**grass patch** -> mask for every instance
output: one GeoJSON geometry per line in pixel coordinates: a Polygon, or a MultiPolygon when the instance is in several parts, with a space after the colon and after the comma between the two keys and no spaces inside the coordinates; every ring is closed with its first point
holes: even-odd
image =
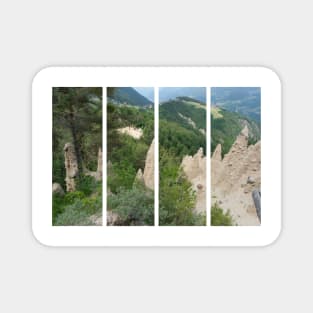
{"type": "Polygon", "coordinates": [[[216,202],[211,208],[211,225],[214,226],[232,226],[234,225],[233,220],[231,216],[229,211],[228,210],[225,214],[224,211],[219,207],[218,206],[216,202]]]}

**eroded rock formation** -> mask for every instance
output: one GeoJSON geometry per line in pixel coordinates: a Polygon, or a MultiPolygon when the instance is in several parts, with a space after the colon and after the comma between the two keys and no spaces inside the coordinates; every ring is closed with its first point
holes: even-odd
{"type": "Polygon", "coordinates": [[[143,184],[148,188],[154,191],[154,144],[154,138],[150,146],[146,155],[145,163],[145,167],[143,173],[141,169],[138,170],[135,178],[134,183],[138,182],[143,184]]]}
{"type": "Polygon", "coordinates": [[[76,190],[76,188],[75,179],[78,174],[78,165],[74,147],[72,143],[66,143],[64,147],[64,154],[65,162],[66,176],[65,180],[66,184],[66,188],[67,192],[71,192],[76,190]]]}
{"type": "Polygon", "coordinates": [[[143,173],[143,180],[146,187],[150,189],[154,190],[154,146],[154,139],[153,139],[146,156],[144,172],[143,173]]]}
{"type": "Polygon", "coordinates": [[[62,187],[59,183],[53,183],[52,188],[52,193],[56,195],[62,196],[64,195],[64,191],[62,187]]]}
{"type": "Polygon", "coordinates": [[[211,187],[212,205],[216,202],[225,212],[229,209],[234,221],[237,225],[260,225],[252,195],[253,190],[260,190],[261,184],[261,143],[260,141],[253,145],[248,146],[248,129],[246,125],[239,135],[228,153],[222,158],[221,144],[217,146],[211,158],[211,187]]]}
{"type": "Polygon", "coordinates": [[[142,129],[140,128],[136,128],[131,126],[127,126],[127,127],[117,129],[118,132],[124,134],[126,134],[134,138],[135,139],[140,139],[142,137],[143,133],[142,129]]]}
{"type": "Polygon", "coordinates": [[[198,213],[206,213],[206,158],[203,154],[203,150],[201,147],[194,156],[185,156],[182,161],[181,166],[187,178],[192,184],[192,188],[195,192],[196,196],[196,200],[195,211],[198,213]]]}

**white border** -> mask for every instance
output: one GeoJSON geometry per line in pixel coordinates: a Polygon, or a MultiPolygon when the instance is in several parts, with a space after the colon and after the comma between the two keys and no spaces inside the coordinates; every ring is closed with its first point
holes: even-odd
{"type": "MultiPolygon", "coordinates": [[[[34,236],[44,245],[55,246],[263,246],[272,243],[279,235],[281,228],[281,85],[278,76],[270,69],[259,67],[93,67],[53,67],[44,69],[37,74],[33,81],[32,142],[32,172],[33,176],[32,187],[32,198],[33,202],[32,223],[34,236]],[[261,87],[262,141],[261,157],[262,199],[262,226],[218,227],[205,226],[197,227],[132,227],[76,226],[52,227],[51,222],[51,211],[52,197],[51,193],[52,167],[52,89],[55,86],[79,87],[136,86],[148,87],[171,86],[191,87],[246,86],[261,87]]],[[[207,203],[210,199],[210,179],[207,175],[207,203]]],[[[105,208],[106,197],[104,193],[103,198],[103,207],[105,208]]],[[[103,142],[105,147],[106,130],[104,130],[103,142]]],[[[102,127],[107,128],[105,119],[102,127]]],[[[106,166],[104,166],[104,176],[106,177],[106,166]]],[[[208,97],[207,101],[209,109],[210,100],[208,97]]],[[[209,165],[207,161],[207,170],[209,165]]]]}

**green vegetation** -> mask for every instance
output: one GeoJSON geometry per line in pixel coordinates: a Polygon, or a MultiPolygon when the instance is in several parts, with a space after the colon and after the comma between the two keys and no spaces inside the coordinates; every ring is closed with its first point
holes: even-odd
{"type": "Polygon", "coordinates": [[[193,210],[195,206],[195,195],[191,188],[191,185],[184,176],[179,166],[180,162],[178,157],[176,157],[163,148],[160,149],[160,162],[159,166],[160,170],[160,183],[159,192],[160,196],[159,207],[159,224],[163,226],[172,226],[205,225],[205,215],[196,214],[193,210]]]}
{"type": "Polygon", "coordinates": [[[221,142],[222,148],[222,155],[225,155],[230,149],[239,134],[244,127],[244,125],[247,125],[249,130],[249,144],[256,143],[260,138],[260,126],[256,122],[244,117],[238,113],[230,112],[221,108],[218,108],[218,113],[220,116],[215,115],[217,110],[214,106],[211,110],[211,152],[213,153],[217,145],[221,142]]]}
{"type": "Polygon", "coordinates": [[[126,104],[135,106],[140,107],[151,106],[152,102],[148,99],[139,93],[133,88],[129,87],[117,87],[113,88],[108,88],[108,94],[109,100],[110,102],[114,102],[117,104],[126,104]]]}
{"type": "Polygon", "coordinates": [[[228,210],[225,214],[223,211],[217,204],[216,202],[211,208],[211,225],[214,226],[232,226],[233,224],[233,220],[228,210]]]}
{"type": "Polygon", "coordinates": [[[178,98],[175,100],[169,101],[161,105],[159,110],[160,118],[163,118],[169,121],[175,122],[189,129],[194,129],[184,118],[180,116],[180,114],[191,119],[196,125],[197,129],[205,129],[206,125],[206,111],[205,113],[206,108],[204,105],[200,105],[201,102],[197,101],[191,101],[188,97],[189,101],[181,100],[183,98],[178,98]]]}
{"type": "Polygon", "coordinates": [[[149,190],[142,185],[138,184],[129,189],[120,189],[117,193],[113,194],[108,197],[108,206],[113,212],[118,214],[120,222],[120,225],[137,226],[150,225],[154,225],[154,196],[153,191],[149,190]]]}
{"type": "Polygon", "coordinates": [[[110,193],[107,199],[108,209],[118,215],[118,225],[131,226],[154,225],[154,193],[143,185],[141,182],[136,183],[135,178],[139,169],[144,170],[146,155],[149,148],[154,137],[154,113],[152,109],[148,108],[133,107],[108,103],[107,110],[108,131],[107,138],[107,155],[108,163],[107,167],[108,179],[107,183],[110,193]],[[117,131],[118,128],[129,127],[127,126],[143,129],[143,135],[140,139],[136,139],[127,134],[122,134],[117,131]]]}
{"type": "Polygon", "coordinates": [[[205,150],[206,143],[205,136],[199,130],[199,128],[206,129],[205,112],[205,107],[198,108],[200,102],[192,102],[194,99],[178,98],[178,99],[164,103],[160,106],[159,135],[159,141],[160,145],[159,154],[160,183],[159,188],[159,225],[164,226],[182,226],[205,225],[206,221],[206,216],[195,213],[194,209],[195,205],[195,195],[190,184],[184,175],[180,166],[182,159],[185,155],[194,155],[201,146],[205,150]],[[191,125],[181,115],[192,119],[195,124],[195,128],[191,125]],[[195,106],[189,102],[198,104],[195,106]]]}
{"type": "Polygon", "coordinates": [[[90,217],[94,215],[101,218],[102,208],[102,182],[96,182],[94,178],[84,174],[86,170],[93,171],[97,171],[98,150],[102,145],[102,88],[92,88],[86,87],[78,88],[56,87],[53,90],[53,165],[52,182],[60,184],[64,190],[66,190],[65,181],[66,174],[64,162],[64,152],[63,148],[66,143],[72,143],[74,147],[79,170],[76,179],[76,191],[67,193],[63,196],[57,195],[53,195],[52,215],[52,225],[95,225],[90,217]]]}
{"type": "Polygon", "coordinates": [[[261,88],[257,87],[212,87],[211,90],[211,103],[231,112],[236,112],[254,121],[259,124],[261,119],[261,88]]]}
{"type": "MultiPolygon", "coordinates": [[[[101,219],[102,211],[102,184],[98,183],[95,189],[93,194],[86,193],[81,191],[77,191],[68,193],[64,196],[54,195],[53,198],[53,225],[56,226],[83,226],[94,225],[94,221],[89,218],[93,215],[101,219]]],[[[92,188],[89,185],[88,188],[92,188]]]]}
{"type": "Polygon", "coordinates": [[[223,118],[223,115],[221,113],[221,109],[217,107],[213,107],[212,105],[211,110],[211,114],[213,117],[213,119],[223,118]]]}

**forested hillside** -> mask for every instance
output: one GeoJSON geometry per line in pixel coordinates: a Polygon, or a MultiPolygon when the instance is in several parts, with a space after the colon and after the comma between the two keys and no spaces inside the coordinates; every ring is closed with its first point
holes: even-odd
{"type": "Polygon", "coordinates": [[[53,107],[53,173],[52,177],[53,187],[53,212],[52,221],[53,225],[88,225],[101,224],[102,204],[102,157],[102,88],[77,88],[55,87],[53,91],[52,103],[53,107]]]}
{"type": "Polygon", "coordinates": [[[211,90],[211,101],[212,105],[217,106],[231,112],[235,112],[240,114],[250,119],[255,121],[260,125],[261,115],[261,89],[258,87],[212,87],[211,90]]]}
{"type": "Polygon", "coordinates": [[[159,135],[160,145],[164,147],[168,151],[182,159],[184,155],[194,155],[201,146],[205,150],[206,146],[206,142],[204,134],[201,130],[205,130],[206,126],[206,107],[201,105],[196,101],[187,101],[180,99],[176,99],[162,104],[159,109],[159,135]]]}
{"type": "Polygon", "coordinates": [[[257,122],[237,113],[228,111],[219,107],[211,106],[211,154],[215,151],[216,146],[220,143],[222,146],[222,155],[225,155],[229,150],[235,141],[238,135],[246,124],[249,130],[249,144],[256,143],[260,138],[261,131],[260,126],[257,122]]]}
{"type": "Polygon", "coordinates": [[[192,156],[202,147],[205,152],[206,142],[204,133],[198,129],[202,129],[205,133],[206,126],[205,117],[205,106],[201,105],[196,101],[186,100],[180,98],[163,103],[160,107],[159,134],[160,147],[159,152],[160,185],[159,188],[159,224],[163,226],[170,225],[174,226],[205,225],[205,214],[199,214],[195,212],[196,200],[196,195],[192,188],[192,184],[188,180],[182,169],[181,165],[183,157],[188,155],[192,156]]]}
{"type": "MultiPolygon", "coordinates": [[[[107,206],[108,210],[108,225],[134,226],[149,225],[154,225],[154,194],[149,185],[143,180],[143,172],[146,167],[146,161],[148,150],[152,143],[154,136],[154,113],[152,108],[136,106],[119,105],[109,102],[107,106],[107,158],[108,162],[107,166],[108,190],[107,206]]],[[[109,88],[107,93],[114,97],[114,93],[109,88]]]]}
{"type": "Polygon", "coordinates": [[[188,97],[194,99],[192,100],[197,100],[202,102],[203,103],[207,102],[206,101],[206,88],[204,87],[160,87],[159,90],[159,98],[160,102],[164,102],[175,99],[179,97],[188,97]]]}
{"type": "Polygon", "coordinates": [[[119,104],[129,105],[141,107],[152,106],[153,102],[145,97],[132,87],[116,87],[112,88],[108,88],[108,102],[119,104]]]}

